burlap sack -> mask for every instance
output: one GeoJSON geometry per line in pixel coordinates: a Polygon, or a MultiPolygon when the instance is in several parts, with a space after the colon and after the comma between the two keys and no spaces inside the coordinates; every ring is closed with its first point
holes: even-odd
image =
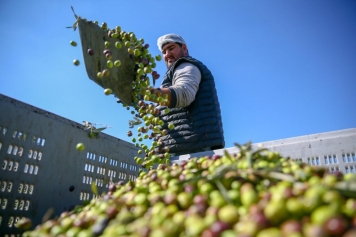
{"type": "Polygon", "coordinates": [[[78,21],[78,25],[86,70],[90,79],[105,89],[110,88],[115,96],[119,98],[122,102],[128,105],[132,105],[132,83],[135,78],[134,71],[135,64],[134,59],[129,58],[128,48],[117,38],[110,38],[107,31],[104,30],[96,24],[79,18],[78,21]],[[119,60],[121,61],[121,66],[109,69],[110,75],[106,77],[98,78],[97,73],[107,69],[107,62],[108,60],[103,53],[105,49],[110,49],[112,56],[112,61],[119,60]],[[119,40],[122,44],[121,49],[117,49],[114,44],[119,40]],[[87,53],[88,49],[92,49],[94,52],[93,56],[87,53]],[[110,47],[105,47],[104,42],[109,41],[110,43],[110,47]]]}

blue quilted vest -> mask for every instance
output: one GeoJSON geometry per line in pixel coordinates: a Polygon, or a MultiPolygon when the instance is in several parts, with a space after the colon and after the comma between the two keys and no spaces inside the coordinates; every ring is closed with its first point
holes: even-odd
{"type": "Polygon", "coordinates": [[[215,86],[214,78],[209,69],[201,62],[191,57],[184,57],[177,60],[170,68],[165,75],[162,82],[161,87],[165,88],[166,87],[172,86],[172,80],[175,69],[183,62],[188,62],[198,67],[202,76],[200,84],[195,99],[188,107],[180,108],[170,108],[170,112],[166,115],[162,110],[160,118],[166,123],[162,126],[168,130],[168,134],[160,138],[164,147],[168,147],[170,153],[190,153],[190,151],[196,151],[197,149],[209,147],[212,149],[219,149],[224,148],[225,145],[220,107],[215,86]],[[167,129],[168,123],[173,123],[176,127],[172,130],[167,129]]]}

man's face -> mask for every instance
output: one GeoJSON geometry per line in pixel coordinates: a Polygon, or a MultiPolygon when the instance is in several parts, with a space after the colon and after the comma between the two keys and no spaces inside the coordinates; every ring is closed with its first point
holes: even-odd
{"type": "Polygon", "coordinates": [[[167,68],[170,68],[173,64],[176,61],[180,58],[186,56],[187,56],[187,54],[186,45],[182,45],[182,47],[176,43],[168,43],[162,47],[162,54],[165,62],[167,66],[167,68]]]}

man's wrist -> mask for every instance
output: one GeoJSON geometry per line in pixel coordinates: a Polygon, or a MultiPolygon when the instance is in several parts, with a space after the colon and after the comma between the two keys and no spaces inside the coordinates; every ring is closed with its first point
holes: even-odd
{"type": "Polygon", "coordinates": [[[153,94],[157,95],[161,94],[161,89],[159,88],[152,88],[151,90],[151,94],[153,94]]]}

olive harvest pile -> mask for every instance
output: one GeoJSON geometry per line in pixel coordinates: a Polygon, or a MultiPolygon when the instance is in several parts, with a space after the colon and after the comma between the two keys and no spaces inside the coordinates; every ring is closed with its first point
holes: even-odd
{"type": "MultiPolygon", "coordinates": [[[[127,46],[131,57],[136,63],[136,78],[132,83],[133,105],[124,105],[137,118],[131,123],[131,128],[137,126],[137,136],[131,139],[145,156],[133,157],[142,167],[136,180],[110,184],[107,192],[85,205],[78,206],[72,211],[65,211],[57,218],[46,220],[32,230],[23,232],[24,237],[52,236],[63,237],[107,237],[122,236],[145,237],[262,237],[349,237],[356,236],[356,178],[354,174],[329,173],[326,169],[310,166],[266,149],[253,148],[250,142],[243,145],[236,144],[238,153],[230,154],[197,157],[178,163],[171,164],[169,151],[160,146],[160,136],[165,135],[168,129],[174,129],[174,124],[165,124],[158,116],[157,104],[165,105],[167,97],[152,92],[148,73],[155,81],[160,75],[152,70],[155,66],[155,59],[160,60],[160,56],[152,57],[142,39],[137,40],[133,32],[123,32],[119,26],[110,30],[104,22],[101,27],[107,31],[109,36],[119,38],[116,47],[127,46]],[[152,139],[152,147],[140,143],[145,139],[152,139]],[[156,147],[161,149],[158,153],[156,147]]],[[[108,68],[98,74],[99,77],[105,76],[111,67],[120,66],[120,62],[114,61],[108,53],[108,68]]],[[[17,226],[25,230],[30,220],[20,219],[17,226]]],[[[103,91],[107,95],[112,93],[109,87],[103,91]]],[[[134,132],[130,129],[127,135],[131,137],[134,132]]],[[[75,59],[74,64],[79,66],[79,61],[75,59]]],[[[170,113],[167,108],[163,113],[170,113]]]]}
{"type": "Polygon", "coordinates": [[[196,236],[209,237],[221,236],[226,237],[271,237],[290,236],[294,237],[337,236],[350,237],[356,235],[356,217],[355,174],[332,174],[321,168],[312,167],[289,158],[283,158],[276,152],[252,149],[250,144],[240,146],[239,153],[200,157],[191,159],[180,164],[160,164],[157,168],[141,172],[135,181],[112,184],[107,192],[83,207],[79,207],[71,212],[64,212],[56,219],[48,220],[31,231],[25,232],[23,236],[53,236],[82,237],[107,236],[165,237],[169,236],[190,237],[196,236]]]}
{"type": "MultiPolygon", "coordinates": [[[[111,69],[115,67],[122,67],[122,62],[113,57],[113,51],[126,48],[128,52],[126,60],[134,60],[135,64],[134,71],[134,78],[132,82],[132,104],[126,104],[121,102],[123,107],[130,111],[134,119],[129,121],[130,129],[127,133],[128,137],[132,137],[131,141],[139,148],[138,155],[134,158],[137,163],[145,168],[149,168],[158,163],[169,163],[170,156],[167,149],[161,144],[160,137],[167,134],[168,129],[174,129],[174,124],[170,123],[165,123],[159,117],[159,113],[170,113],[168,108],[161,111],[157,109],[157,105],[165,106],[167,102],[168,96],[152,90],[155,82],[160,76],[154,69],[156,66],[156,61],[161,61],[161,55],[152,56],[149,52],[149,44],[145,43],[143,38],[137,39],[136,35],[132,32],[123,31],[119,25],[111,30],[105,22],[101,24],[101,28],[110,39],[114,39],[115,43],[103,40],[104,48],[103,52],[96,52],[91,48],[86,49],[86,53],[92,56],[95,54],[103,54],[107,61],[104,69],[97,73],[97,79],[110,76],[111,69]],[[153,144],[149,147],[143,143],[151,139],[153,144]],[[134,128],[138,130],[133,131],[134,128]]],[[[112,88],[104,88],[104,94],[109,95],[113,93],[112,88]]],[[[75,59],[73,62],[76,66],[80,65],[79,60],[75,59]]],[[[74,40],[69,43],[76,48],[77,44],[74,40]]],[[[95,137],[92,133],[88,136],[95,137]]],[[[90,23],[99,24],[96,21],[90,23]]]]}

